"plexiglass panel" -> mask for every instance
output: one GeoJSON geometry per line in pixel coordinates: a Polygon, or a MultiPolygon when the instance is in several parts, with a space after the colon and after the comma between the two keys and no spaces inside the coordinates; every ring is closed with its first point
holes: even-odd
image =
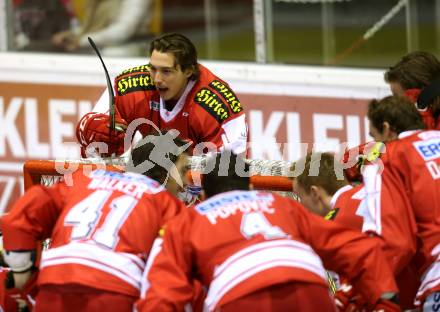
{"type": "Polygon", "coordinates": [[[148,44],[155,35],[167,32],[180,32],[188,36],[196,45],[200,58],[205,59],[252,62],[256,60],[256,25],[261,26],[271,40],[266,41],[266,62],[280,63],[382,68],[394,63],[403,55],[410,51],[421,50],[437,53],[440,49],[440,0],[340,0],[336,1],[302,0],[104,0],[0,0],[9,3],[7,31],[2,32],[9,35],[8,51],[64,52],[69,53],[92,53],[85,37],[91,36],[106,56],[148,56],[148,44]],[[270,10],[255,23],[255,6],[260,1],[270,10]]]}

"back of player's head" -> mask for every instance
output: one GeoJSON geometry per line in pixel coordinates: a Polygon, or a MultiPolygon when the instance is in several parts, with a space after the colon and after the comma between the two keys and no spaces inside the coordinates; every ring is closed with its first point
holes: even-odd
{"type": "Polygon", "coordinates": [[[191,79],[196,80],[200,75],[197,63],[197,51],[194,45],[188,38],[181,34],[175,33],[168,33],[154,39],[150,44],[150,56],[154,50],[163,53],[169,53],[173,54],[177,63],[176,65],[180,65],[182,71],[189,69],[193,69],[193,74],[191,79]]]}
{"type": "Polygon", "coordinates": [[[384,126],[384,122],[388,122],[391,130],[398,134],[404,131],[422,129],[425,127],[422,119],[415,105],[405,98],[397,96],[389,96],[379,100],[373,100],[369,102],[367,115],[371,123],[378,131],[383,132],[384,126]]]}
{"type": "Polygon", "coordinates": [[[236,190],[249,190],[250,176],[249,164],[240,156],[233,153],[229,150],[225,150],[223,151],[212,155],[208,157],[202,178],[202,187],[207,197],[210,197],[220,193],[236,190]]]}
{"type": "Polygon", "coordinates": [[[186,150],[188,143],[179,138],[176,131],[170,130],[164,132],[160,132],[143,137],[135,146],[132,150],[126,169],[127,171],[140,173],[153,179],[160,183],[164,183],[169,174],[170,171],[181,155],[187,156],[186,150]]]}
{"type": "Polygon", "coordinates": [[[338,189],[348,184],[343,175],[343,171],[342,164],[336,159],[334,154],[326,152],[327,153],[308,153],[305,158],[302,159],[292,165],[291,171],[296,173],[295,182],[300,186],[309,194],[311,186],[318,186],[322,188],[330,195],[335,194],[338,189]]]}
{"type": "Polygon", "coordinates": [[[397,83],[400,85],[410,98],[414,100],[419,108],[424,109],[429,106],[432,108],[432,114],[435,120],[440,116],[440,62],[436,56],[428,52],[416,51],[406,55],[395,65],[389,68],[389,69],[385,74],[385,81],[389,83],[397,83]],[[421,93],[414,93],[418,90],[421,93]]]}
{"type": "Polygon", "coordinates": [[[421,89],[430,84],[432,80],[440,77],[440,62],[436,57],[436,56],[428,52],[416,51],[417,52],[412,52],[406,55],[397,63],[386,71],[384,77],[387,83],[395,82],[399,83],[404,90],[416,88],[421,89]]]}

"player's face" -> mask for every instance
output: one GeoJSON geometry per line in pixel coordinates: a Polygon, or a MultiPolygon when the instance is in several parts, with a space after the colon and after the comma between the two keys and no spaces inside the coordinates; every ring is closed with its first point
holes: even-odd
{"type": "Polygon", "coordinates": [[[188,183],[188,179],[187,175],[188,169],[188,156],[185,152],[178,157],[178,158],[175,164],[178,173],[181,179],[182,184],[179,183],[170,176],[168,180],[167,179],[166,189],[171,193],[176,196],[181,192],[185,189],[184,188],[188,183]]]}
{"type": "Polygon", "coordinates": [[[300,202],[305,208],[313,213],[318,215],[325,216],[327,212],[322,209],[322,205],[321,204],[317,198],[313,196],[311,192],[307,192],[295,179],[293,182],[293,190],[300,200],[300,202]]]}
{"type": "Polygon", "coordinates": [[[391,91],[394,96],[403,96],[405,95],[405,91],[400,84],[401,83],[395,82],[391,82],[389,83],[390,89],[391,91]]]}
{"type": "Polygon", "coordinates": [[[162,99],[166,101],[169,100],[178,100],[184,91],[189,79],[192,74],[192,70],[188,69],[184,71],[181,70],[181,66],[177,64],[174,55],[171,53],[163,53],[153,49],[150,59],[150,73],[156,87],[159,92],[162,99]]]}
{"type": "Polygon", "coordinates": [[[369,123],[369,133],[372,138],[377,142],[383,142],[382,137],[382,133],[373,125],[371,121],[369,123]]]}
{"type": "Polygon", "coordinates": [[[376,142],[387,142],[393,140],[397,138],[397,136],[394,132],[390,131],[388,123],[384,123],[383,131],[382,132],[377,129],[372,123],[370,120],[369,124],[370,130],[370,136],[372,136],[376,142]]]}

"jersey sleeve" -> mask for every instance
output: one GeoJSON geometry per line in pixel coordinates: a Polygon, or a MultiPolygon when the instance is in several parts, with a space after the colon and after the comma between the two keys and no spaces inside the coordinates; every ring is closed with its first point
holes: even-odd
{"type": "Polygon", "coordinates": [[[148,65],[143,65],[125,70],[115,78],[114,83],[115,96],[116,114],[128,123],[137,118],[149,118],[143,114],[146,112],[144,105],[150,105],[149,100],[150,92],[156,89],[150,75],[148,65]]]}
{"type": "Polygon", "coordinates": [[[168,223],[165,232],[161,249],[155,258],[147,275],[147,287],[144,288],[141,298],[136,304],[138,311],[183,311],[185,305],[190,303],[194,297],[194,289],[190,280],[192,257],[188,239],[191,226],[191,219],[189,211],[184,211],[183,213],[168,223]]]}
{"type": "Polygon", "coordinates": [[[396,276],[410,261],[416,251],[416,238],[417,228],[414,215],[408,198],[405,194],[401,194],[403,188],[394,183],[392,179],[382,179],[381,168],[379,164],[371,164],[366,166],[363,171],[363,178],[365,186],[365,198],[361,203],[358,209],[357,214],[363,217],[363,222],[362,231],[372,233],[383,238],[384,242],[383,248],[396,276]]]}
{"type": "Polygon", "coordinates": [[[188,208],[178,199],[170,194],[166,191],[159,193],[159,196],[155,197],[155,207],[161,207],[162,211],[161,212],[161,227],[168,222],[173,218],[188,208]]]}
{"type": "Polygon", "coordinates": [[[248,134],[248,127],[246,117],[243,112],[241,115],[233,119],[226,121],[222,126],[223,132],[221,135],[222,143],[224,147],[231,150],[236,154],[241,154],[245,152],[247,148],[248,134]]]}
{"type": "Polygon", "coordinates": [[[204,112],[197,108],[194,114],[198,115],[193,126],[193,136],[197,138],[197,143],[208,142],[214,145],[215,149],[226,148],[231,150],[236,154],[240,154],[246,151],[247,146],[248,130],[246,117],[244,113],[234,118],[226,120],[223,122],[214,121],[204,112]]]}
{"type": "Polygon", "coordinates": [[[50,237],[53,228],[64,206],[64,193],[67,192],[65,183],[59,183],[49,188],[39,185],[34,186],[27,191],[15,204],[9,213],[2,217],[1,224],[3,235],[3,242],[5,250],[29,250],[37,248],[37,242],[50,237]]]}
{"type": "Polygon", "coordinates": [[[203,133],[203,137],[199,138],[199,142],[211,142],[215,144],[217,148],[224,147],[230,149],[237,154],[245,152],[247,147],[248,131],[246,116],[242,106],[237,96],[227,84],[216,77],[214,80],[208,82],[196,92],[194,100],[205,114],[199,114],[198,122],[199,121],[200,133],[203,133]]]}
{"type": "Polygon", "coordinates": [[[336,272],[348,278],[356,289],[370,304],[374,304],[378,300],[382,294],[389,292],[397,292],[397,289],[392,272],[386,259],[382,252],[380,239],[376,237],[369,237],[352,229],[347,228],[335,223],[321,218],[306,211],[303,207],[298,205],[293,211],[299,228],[306,242],[310,244],[323,261],[325,268],[336,272]]]}

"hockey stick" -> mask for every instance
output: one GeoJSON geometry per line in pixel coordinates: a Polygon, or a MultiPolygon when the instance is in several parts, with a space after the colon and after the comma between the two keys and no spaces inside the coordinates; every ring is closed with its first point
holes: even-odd
{"type": "Polygon", "coordinates": [[[397,15],[403,7],[408,5],[408,0],[399,0],[399,2],[395,5],[378,21],[370,28],[350,46],[345,50],[335,56],[336,57],[327,64],[330,65],[335,65],[339,63],[348,56],[355,50],[357,49],[365,43],[387,24],[395,15],[397,15]]]}
{"type": "Polygon", "coordinates": [[[88,37],[88,41],[100,60],[104,70],[106,78],[109,97],[109,112],[110,120],[109,133],[110,141],[112,141],[112,131],[116,130],[115,117],[115,97],[113,92],[112,85],[108,71],[102,58],[101,55],[92,38],[88,37]]]}

